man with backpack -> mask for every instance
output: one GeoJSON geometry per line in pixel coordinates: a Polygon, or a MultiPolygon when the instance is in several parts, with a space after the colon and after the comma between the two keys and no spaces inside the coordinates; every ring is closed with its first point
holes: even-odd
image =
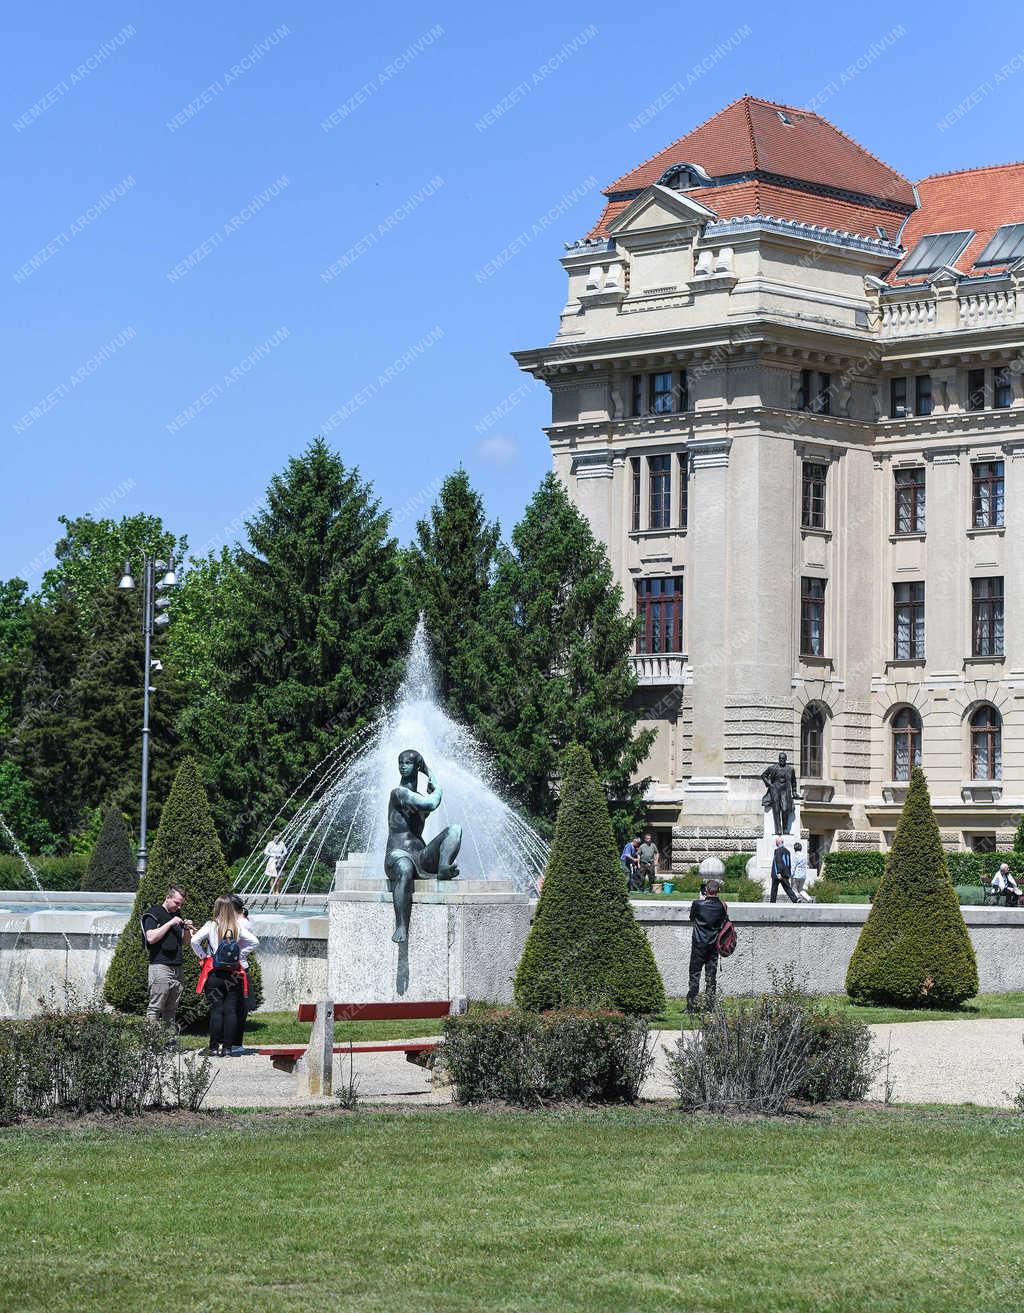
{"type": "Polygon", "coordinates": [[[706,976],[705,1002],[710,1009],[715,1003],[719,956],[718,943],[719,935],[727,920],[727,908],[719,896],[721,885],[717,878],[706,880],[701,896],[691,903],[689,919],[693,926],[689,967],[689,979],[686,1011],[691,1014],[697,1012],[696,1001],[700,987],[702,970],[706,976]]]}

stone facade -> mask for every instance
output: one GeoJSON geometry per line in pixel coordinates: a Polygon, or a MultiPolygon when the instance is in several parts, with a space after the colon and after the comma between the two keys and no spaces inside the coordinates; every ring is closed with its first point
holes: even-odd
{"type": "MultiPolygon", "coordinates": [[[[948,848],[1003,844],[1024,806],[1024,602],[1013,563],[1024,559],[1024,440],[1024,268],[972,276],[949,268],[909,285],[892,276],[908,253],[898,242],[899,221],[871,236],[765,213],[724,217],[715,206],[726,187],[673,188],[656,181],[630,192],[594,236],[569,246],[561,262],[569,280],[558,333],[549,346],[515,353],[519,364],[552,389],[552,424],[547,428],[555,469],[607,549],[629,610],[644,611],[643,590],[673,588],[683,600],[677,639],[662,603],[659,634],[645,633],[634,659],[641,724],[658,730],[642,774],[652,776],[648,816],[675,868],[707,852],[744,851],[762,832],[760,771],[782,750],[797,764],[813,858],[834,845],[861,850],[885,848],[896,825],[912,761],[920,757],[948,848]],[[974,590],[999,580],[999,638],[980,645],[974,590]],[[977,712],[992,716],[990,737],[977,736],[977,712]],[[820,748],[808,734],[820,722],[820,748]]],[[[822,198],[844,186],[839,159],[834,188],[819,187],[822,198]]],[[[793,197],[805,198],[809,184],[793,182],[793,197]]]]}

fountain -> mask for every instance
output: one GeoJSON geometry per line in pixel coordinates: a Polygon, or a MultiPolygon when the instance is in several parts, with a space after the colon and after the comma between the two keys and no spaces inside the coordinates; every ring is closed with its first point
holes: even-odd
{"type": "Polygon", "coordinates": [[[267,828],[239,873],[237,884],[253,911],[264,914],[316,889],[333,865],[328,952],[329,988],[334,999],[354,1002],[463,997],[509,999],[512,977],[529,923],[529,905],[547,860],[547,845],[503,798],[488,755],[466,727],[449,716],[437,699],[422,616],[393,709],[386,709],[353,741],[331,751],[308,775],[267,828]],[[425,843],[462,828],[456,879],[415,878],[413,899],[416,910],[409,940],[402,940],[392,914],[392,882],[384,876],[388,847],[388,805],[400,756],[413,746],[436,780],[442,800],[427,821],[425,843]],[[285,854],[278,860],[267,858],[269,842],[279,839],[285,854]]]}

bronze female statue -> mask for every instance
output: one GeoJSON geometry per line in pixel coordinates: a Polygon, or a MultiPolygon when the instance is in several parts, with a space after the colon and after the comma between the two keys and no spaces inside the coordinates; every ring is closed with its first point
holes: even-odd
{"type": "Polygon", "coordinates": [[[409,749],[400,754],[398,760],[401,782],[390,794],[388,809],[388,837],[385,861],[385,873],[391,883],[396,925],[392,940],[398,944],[407,941],[415,878],[428,876],[444,880],[457,878],[460,872],[454,862],[461,846],[462,830],[461,825],[450,825],[426,844],[422,837],[427,815],[437,809],[442,799],[442,794],[420,752],[409,749]],[[417,793],[418,776],[421,772],[427,776],[426,794],[417,793]]]}

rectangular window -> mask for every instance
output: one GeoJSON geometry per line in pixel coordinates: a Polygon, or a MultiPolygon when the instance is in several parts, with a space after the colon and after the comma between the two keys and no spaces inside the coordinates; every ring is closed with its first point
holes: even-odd
{"type": "Polygon", "coordinates": [[[797,405],[799,410],[804,411],[810,410],[813,385],[814,372],[809,370],[800,370],[800,385],[797,405]]]}
{"type": "Polygon", "coordinates": [[[679,527],[685,530],[688,526],[688,456],[685,452],[679,454],[678,460],[679,466],[679,486],[680,490],[679,503],[680,508],[679,519],[679,527]]]}
{"type": "Polygon", "coordinates": [[[634,417],[641,416],[645,413],[643,392],[644,376],[636,374],[631,376],[631,390],[632,396],[631,413],[634,417]]]}
{"type": "Polygon", "coordinates": [[[924,608],[925,586],[923,582],[894,584],[894,659],[899,660],[924,659],[924,608]]]}
{"type": "Polygon", "coordinates": [[[909,469],[896,469],[895,474],[895,533],[923,533],[925,529],[925,471],[922,466],[909,469]]]}
{"type": "Polygon", "coordinates": [[[890,418],[905,418],[907,414],[907,378],[903,377],[890,379],[890,418]]]}
{"type": "Polygon", "coordinates": [[[802,527],[824,529],[825,525],[827,465],[820,463],[804,461],[802,467],[802,500],[801,521],[802,527]]]}
{"type": "Polygon", "coordinates": [[[631,525],[634,532],[639,531],[641,526],[641,465],[640,458],[634,456],[631,460],[632,486],[631,525]]]}
{"type": "Polygon", "coordinates": [[[831,392],[831,374],[808,370],[802,370],[800,376],[800,386],[797,405],[799,410],[826,415],[830,414],[831,392]]]}
{"type": "Polygon", "coordinates": [[[641,654],[670,653],[682,653],[683,580],[677,577],[641,579],[637,581],[637,612],[640,622],[640,630],[637,640],[637,652],[641,654]]]}
{"type": "Polygon", "coordinates": [[[671,500],[672,458],[670,454],[650,456],[648,462],[649,488],[649,529],[668,529],[671,525],[671,500]]]}
{"type": "Polygon", "coordinates": [[[985,406],[985,369],[974,369],[967,372],[967,409],[973,411],[983,410],[985,406]]]}
{"type": "Polygon", "coordinates": [[[977,656],[1002,656],[1004,651],[1004,602],[1002,577],[972,578],[972,655],[977,656]]]}
{"type": "Polygon", "coordinates": [[[931,414],[933,409],[932,386],[932,380],[929,374],[915,376],[915,414],[919,416],[926,416],[931,414]]]}
{"type": "Polygon", "coordinates": [[[1009,366],[1000,366],[994,370],[993,379],[993,405],[997,408],[1009,408],[1012,403],[1012,373],[1009,366]]]}
{"type": "Polygon", "coordinates": [[[663,414],[672,413],[674,409],[673,382],[673,374],[669,373],[655,373],[650,376],[650,414],[663,414]]]}
{"type": "Polygon", "coordinates": [[[977,528],[1002,526],[1004,522],[1004,462],[999,461],[973,463],[972,467],[973,479],[973,526],[977,528]]]}
{"type": "Polygon", "coordinates": [[[820,657],[824,656],[825,595],[826,581],[820,578],[804,577],[801,580],[801,614],[800,655],[805,656],[820,657]]]}
{"type": "Polygon", "coordinates": [[[684,370],[679,372],[678,379],[677,408],[679,412],[685,412],[690,409],[687,372],[684,370]]]}

